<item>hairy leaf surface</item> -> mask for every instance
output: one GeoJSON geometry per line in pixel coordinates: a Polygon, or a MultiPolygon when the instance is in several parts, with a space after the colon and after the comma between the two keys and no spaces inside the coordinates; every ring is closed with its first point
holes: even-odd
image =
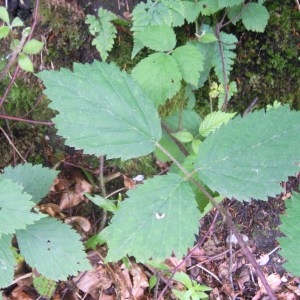
{"type": "Polygon", "coordinates": [[[45,217],[38,221],[34,224],[27,227],[26,230],[18,230],[16,234],[21,254],[25,257],[26,261],[32,268],[36,268],[38,272],[47,277],[54,280],[64,280],[71,275],[77,275],[78,271],[85,271],[91,267],[86,257],[83,244],[80,241],[80,235],[75,232],[69,225],[60,222],[53,218],[45,217]]]}
{"type": "Polygon", "coordinates": [[[127,255],[134,256],[138,262],[145,262],[151,257],[157,260],[164,260],[174,252],[178,259],[185,254],[188,247],[192,247],[198,227],[198,219],[200,214],[196,207],[192,190],[188,182],[183,181],[179,175],[175,174],[169,174],[165,176],[157,176],[152,179],[144,181],[144,184],[135,189],[128,192],[129,198],[120,204],[120,208],[115,214],[109,226],[105,229],[103,233],[108,242],[109,250],[106,261],[116,261],[127,255]]]}
{"type": "Polygon", "coordinates": [[[249,200],[252,198],[266,200],[268,196],[274,196],[282,191],[280,184],[281,181],[286,181],[288,176],[296,173],[299,169],[300,153],[299,154],[300,142],[300,112],[290,111],[288,105],[265,113],[263,110],[254,112],[245,118],[238,117],[231,121],[226,125],[219,128],[215,133],[210,135],[201,145],[199,151],[196,165],[199,176],[212,190],[216,190],[222,195],[230,198],[233,197],[239,200],[249,200]]]}
{"type": "Polygon", "coordinates": [[[146,58],[139,62],[132,71],[132,76],[136,81],[142,88],[148,96],[155,104],[157,106],[166,102],[170,98],[176,94],[180,90],[182,76],[180,72],[179,68],[174,58],[167,54],[163,53],[155,53],[150,55],[146,58]]]}
{"type": "Polygon", "coordinates": [[[26,225],[31,224],[40,219],[41,215],[30,211],[34,207],[35,203],[31,201],[31,196],[23,191],[23,187],[17,183],[9,179],[5,178],[1,174],[0,179],[0,188],[1,192],[0,203],[0,239],[2,234],[10,234],[14,233],[18,229],[22,229],[26,228],[26,225]]]}
{"type": "Polygon", "coordinates": [[[60,112],[54,119],[59,134],[66,138],[66,143],[77,148],[82,149],[89,154],[106,154],[108,158],[118,158],[127,159],[148,154],[154,150],[155,142],[160,139],[161,133],[159,117],[154,105],[128,73],[122,72],[113,64],[101,63],[97,61],[91,64],[74,64],[74,72],[64,69],[57,71],[44,71],[38,75],[43,80],[46,87],[45,93],[52,101],[50,107],[60,112]]]}
{"type": "Polygon", "coordinates": [[[283,265],[287,271],[292,273],[296,276],[300,276],[300,264],[299,266],[300,255],[298,250],[300,247],[300,211],[300,194],[296,193],[291,197],[292,198],[285,201],[286,206],[286,210],[285,214],[280,217],[281,221],[280,230],[286,236],[278,239],[281,248],[280,253],[287,261],[283,265]]]}
{"type": "Polygon", "coordinates": [[[9,286],[13,279],[14,271],[14,267],[16,263],[15,259],[11,250],[12,245],[11,243],[13,235],[2,235],[0,238],[0,288],[3,288],[9,286]]]}
{"type": "Polygon", "coordinates": [[[31,202],[32,201],[36,203],[40,202],[42,197],[46,196],[49,191],[50,187],[58,173],[58,172],[50,169],[42,167],[42,165],[34,165],[27,163],[22,165],[20,164],[13,168],[10,166],[4,169],[3,177],[10,179],[15,182],[20,184],[24,189],[24,191],[32,196],[31,202]]]}

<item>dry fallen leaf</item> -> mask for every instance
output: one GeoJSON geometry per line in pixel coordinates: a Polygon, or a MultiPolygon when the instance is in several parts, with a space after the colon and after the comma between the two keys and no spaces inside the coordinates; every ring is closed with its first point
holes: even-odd
{"type": "MultiPolygon", "coordinates": [[[[273,273],[266,277],[266,279],[270,286],[273,292],[278,292],[280,288],[281,282],[280,276],[277,274],[273,273]]],[[[267,294],[267,293],[259,278],[258,279],[258,284],[260,288],[260,290],[263,294],[267,294]]]]}
{"type": "Polygon", "coordinates": [[[145,289],[149,286],[148,279],[144,272],[142,270],[137,264],[133,264],[132,269],[131,267],[130,273],[132,276],[133,283],[132,294],[136,299],[140,299],[140,297],[144,296],[145,289]]]}
{"type": "Polygon", "coordinates": [[[83,291],[83,292],[91,295],[92,299],[99,299],[103,299],[102,296],[99,298],[99,295],[102,294],[103,290],[110,288],[113,283],[114,282],[110,279],[104,266],[100,265],[94,270],[87,271],[85,272],[81,272],[77,277],[73,278],[73,281],[79,289],[83,291]]]}
{"type": "Polygon", "coordinates": [[[135,181],[123,174],[124,185],[126,189],[133,189],[137,186],[136,185],[135,181]]]}
{"type": "Polygon", "coordinates": [[[31,287],[25,285],[23,286],[19,286],[14,289],[11,293],[12,299],[17,300],[34,300],[38,298],[38,296],[35,290],[31,287]]]}
{"type": "Polygon", "coordinates": [[[84,179],[76,178],[75,190],[70,190],[66,192],[63,193],[60,202],[59,206],[61,210],[65,210],[64,209],[73,207],[77,205],[83,201],[85,199],[84,194],[86,193],[90,193],[92,189],[92,185],[85,180],[84,179]]]}
{"type": "Polygon", "coordinates": [[[47,204],[38,205],[37,208],[43,213],[47,214],[52,217],[59,218],[64,218],[65,216],[65,215],[61,213],[60,208],[57,204],[51,203],[45,203],[47,204]]]}
{"type": "Polygon", "coordinates": [[[87,232],[91,229],[91,225],[90,221],[86,218],[79,216],[72,216],[74,217],[69,217],[64,220],[65,223],[70,224],[75,223],[75,225],[79,225],[82,230],[86,232],[87,232]]]}

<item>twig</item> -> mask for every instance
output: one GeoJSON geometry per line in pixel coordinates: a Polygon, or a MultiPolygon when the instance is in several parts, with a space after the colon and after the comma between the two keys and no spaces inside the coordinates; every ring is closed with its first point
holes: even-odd
{"type": "Polygon", "coordinates": [[[54,124],[53,122],[41,121],[30,120],[17,117],[14,117],[0,114],[0,119],[5,119],[18,121],[27,123],[36,124],[40,124],[44,125],[53,126],[54,124]]]}
{"type": "Polygon", "coordinates": [[[21,154],[15,146],[9,137],[0,125],[0,129],[3,133],[5,137],[8,141],[9,143],[20,157],[23,161],[24,162],[26,163],[26,160],[21,154]]]}
{"type": "Polygon", "coordinates": [[[245,117],[248,113],[252,111],[252,110],[256,104],[258,100],[258,97],[255,97],[254,99],[246,109],[242,115],[242,117],[245,117]]]}
{"type": "Polygon", "coordinates": [[[184,156],[188,156],[189,153],[188,152],[181,142],[177,140],[177,139],[172,136],[172,130],[163,122],[161,123],[162,127],[175,143],[179,149],[183,154],[184,156]]]}
{"type": "MultiPolygon", "coordinates": [[[[106,191],[104,174],[104,157],[102,154],[99,159],[100,164],[99,167],[99,179],[101,191],[102,196],[103,196],[105,199],[107,194],[106,191]]],[[[106,224],[107,218],[107,212],[104,208],[102,211],[102,219],[100,224],[100,228],[99,231],[102,231],[104,228],[106,224]]]]}
{"type": "Polygon", "coordinates": [[[169,286],[172,279],[175,275],[178,270],[187,260],[188,258],[192,256],[193,253],[196,249],[201,247],[205,240],[210,234],[210,233],[213,229],[216,221],[219,214],[219,212],[218,211],[215,215],[210,227],[203,238],[199,241],[197,243],[189,252],[181,262],[176,266],[172,272],[171,276],[168,279],[164,288],[160,293],[157,299],[163,299],[163,296],[169,286]]]}
{"type": "Polygon", "coordinates": [[[216,30],[215,30],[218,41],[218,43],[220,54],[222,66],[223,82],[225,93],[225,97],[224,102],[222,107],[222,111],[226,111],[228,102],[229,95],[228,80],[226,73],[223,48],[220,33],[220,31],[223,26],[223,24],[227,14],[227,10],[223,15],[222,19],[221,20],[216,26],[216,30]]]}
{"type": "Polygon", "coordinates": [[[258,264],[249,250],[247,246],[235,225],[230,214],[221,204],[216,201],[204,187],[202,184],[195,180],[187,170],[167,151],[158,143],[156,143],[156,146],[171,159],[186,176],[188,180],[194,184],[209,200],[218,210],[233,233],[235,235],[244,254],[252,265],[266,290],[271,300],[277,300],[272,290],[265,277],[258,264]]]}
{"type": "Polygon", "coordinates": [[[297,7],[300,12],[300,5],[299,0],[295,0],[296,4],[297,7]]]}

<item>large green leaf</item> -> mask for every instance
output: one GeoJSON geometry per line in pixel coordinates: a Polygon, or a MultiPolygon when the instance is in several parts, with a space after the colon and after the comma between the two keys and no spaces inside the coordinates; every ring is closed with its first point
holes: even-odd
{"type": "Polygon", "coordinates": [[[175,174],[169,174],[165,176],[158,176],[146,181],[137,188],[128,192],[129,198],[120,204],[120,208],[115,214],[109,226],[105,229],[103,233],[108,243],[109,250],[106,261],[117,261],[126,255],[133,256],[140,262],[144,262],[151,258],[158,260],[164,260],[173,253],[180,258],[186,253],[188,247],[192,247],[198,227],[199,212],[196,207],[192,190],[188,182],[183,181],[179,175],[175,174]]]}
{"type": "Polygon", "coordinates": [[[266,200],[268,196],[274,196],[283,191],[279,182],[287,180],[288,175],[292,175],[299,171],[299,167],[300,155],[299,151],[300,145],[300,112],[290,111],[288,105],[266,113],[262,110],[250,114],[245,118],[238,117],[231,121],[226,125],[221,127],[213,134],[209,135],[200,147],[196,164],[197,170],[200,178],[212,189],[217,191],[224,196],[230,197],[234,197],[239,200],[249,200],[252,198],[266,200]]]}
{"type": "Polygon", "coordinates": [[[23,187],[9,179],[5,178],[1,174],[0,179],[0,188],[1,192],[0,203],[0,239],[2,234],[10,234],[15,233],[16,229],[22,229],[26,228],[26,225],[31,224],[40,219],[41,215],[30,211],[34,207],[35,203],[31,201],[31,196],[23,191],[23,187]]]}
{"type": "Polygon", "coordinates": [[[132,76],[139,84],[145,92],[153,101],[157,106],[164,103],[168,99],[174,96],[180,89],[182,76],[180,72],[179,68],[174,58],[167,54],[163,53],[155,53],[150,55],[146,58],[139,62],[132,71],[132,76]]]}
{"type": "Polygon", "coordinates": [[[8,287],[13,279],[14,271],[14,267],[16,263],[13,254],[11,250],[11,246],[12,235],[2,235],[0,238],[0,288],[8,287]]]}
{"type": "Polygon", "coordinates": [[[176,43],[176,36],[174,30],[165,24],[163,25],[150,26],[143,30],[144,31],[139,31],[135,33],[134,37],[140,41],[142,42],[143,46],[145,46],[153,50],[158,51],[169,51],[173,49],[175,47],[176,43]]]}
{"type": "Polygon", "coordinates": [[[65,69],[58,71],[44,71],[37,76],[43,80],[46,87],[45,93],[53,102],[49,105],[60,113],[54,119],[59,134],[66,138],[66,142],[72,146],[82,149],[89,154],[107,155],[108,158],[118,158],[127,159],[148,154],[154,150],[155,142],[159,140],[161,135],[160,122],[157,111],[151,101],[134,81],[128,73],[122,72],[113,64],[96,62],[84,65],[75,63],[73,72],[65,69]]]}
{"type": "Polygon", "coordinates": [[[248,3],[242,11],[242,21],[246,29],[249,30],[260,32],[264,32],[266,26],[268,22],[269,16],[269,14],[266,8],[262,5],[258,3],[248,3]]]}
{"type": "Polygon", "coordinates": [[[60,222],[53,218],[45,217],[34,224],[27,227],[26,230],[18,230],[16,234],[21,254],[30,266],[37,269],[38,272],[47,277],[54,280],[65,280],[70,275],[77,275],[78,271],[83,271],[91,268],[85,254],[83,245],[80,241],[80,235],[75,232],[69,225],[60,222]]]}
{"type": "Polygon", "coordinates": [[[202,65],[203,58],[199,50],[194,46],[190,44],[184,46],[182,46],[175,49],[172,54],[178,65],[182,75],[182,77],[186,82],[191,84],[195,86],[197,86],[200,77],[200,73],[203,69],[203,63],[202,65]]]}
{"type": "Polygon", "coordinates": [[[10,166],[4,169],[3,177],[10,179],[15,182],[21,184],[24,189],[24,191],[32,196],[32,201],[36,203],[40,202],[42,197],[44,197],[49,191],[49,189],[58,172],[48,168],[45,168],[40,165],[34,165],[27,163],[22,165],[18,165],[14,168],[10,166]]]}
{"type": "Polygon", "coordinates": [[[281,248],[280,253],[287,261],[283,265],[287,271],[292,273],[296,276],[300,276],[300,266],[299,262],[300,258],[300,254],[298,250],[300,246],[300,194],[295,193],[291,198],[285,201],[286,206],[286,210],[285,214],[280,217],[282,223],[280,226],[280,230],[286,236],[278,239],[281,248]]]}

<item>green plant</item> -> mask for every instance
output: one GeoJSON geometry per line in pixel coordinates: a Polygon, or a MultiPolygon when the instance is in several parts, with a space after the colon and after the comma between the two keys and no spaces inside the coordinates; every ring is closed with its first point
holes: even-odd
{"type": "Polygon", "coordinates": [[[89,26],[89,32],[96,37],[92,40],[92,45],[95,45],[101,56],[104,61],[108,58],[108,52],[112,49],[116,35],[116,27],[110,22],[118,18],[114,14],[100,7],[98,11],[98,17],[91,15],[87,15],[86,22],[89,26]]]}
{"type": "MultiPolygon", "coordinates": [[[[60,113],[53,119],[59,135],[65,137],[68,145],[81,149],[88,154],[104,155],[108,158],[120,158],[124,160],[146,155],[154,151],[164,160],[172,161],[173,165],[168,174],[145,180],[143,185],[127,192],[128,198],[115,206],[101,198],[96,198],[100,206],[107,207],[114,212],[111,222],[95,240],[106,240],[109,250],[105,262],[116,261],[126,256],[134,256],[137,261],[147,263],[151,259],[155,261],[163,260],[173,253],[181,258],[193,244],[199,220],[213,205],[218,208],[240,242],[243,250],[255,266],[255,261],[243,243],[228,213],[219,203],[220,198],[228,197],[248,201],[252,198],[264,200],[281,192],[280,182],[299,171],[299,154],[300,140],[298,136],[300,125],[299,112],[292,111],[286,106],[253,112],[244,118],[225,111],[234,88],[234,82],[230,82],[230,71],[234,60],[235,36],[221,31],[227,14],[230,22],[236,22],[240,19],[250,30],[263,31],[267,23],[268,13],[262,4],[235,0],[190,2],[161,0],[138,4],[133,13],[134,46],[133,56],[145,46],[156,52],[139,62],[130,74],[120,70],[115,64],[95,61],[91,64],[74,64],[72,72],[63,68],[59,71],[45,71],[38,74],[46,86],[45,93],[52,101],[50,107],[60,113]],[[213,68],[219,81],[217,92],[219,110],[211,113],[202,120],[193,109],[195,102],[192,91],[202,87],[213,68]],[[182,81],[185,81],[187,99],[185,110],[176,112],[164,120],[159,119],[158,106],[163,104],[180,90],[182,81]],[[176,48],[176,36],[173,27],[181,26],[185,20],[196,23],[196,39],[176,48]],[[199,27],[198,17],[203,17],[203,22],[216,13],[224,10],[225,14],[221,20],[213,25],[204,24],[199,27]],[[198,206],[207,209],[199,211],[198,206]],[[207,198],[212,202],[207,205],[207,198]]],[[[21,178],[25,178],[32,183],[35,176],[23,177],[18,170],[24,168],[29,170],[42,167],[26,165],[14,169],[6,168],[1,178],[0,185],[10,187],[2,197],[18,197],[20,203],[25,202],[28,206],[23,205],[20,214],[28,216],[23,223],[12,221],[9,230],[0,222],[1,242],[8,256],[2,262],[6,269],[12,270],[13,260],[7,248],[10,243],[12,234],[16,234],[21,253],[29,264],[45,276],[55,280],[64,278],[88,267],[76,234],[65,225],[47,217],[29,211],[34,205],[30,200],[30,195],[34,195],[32,200],[38,202],[42,195],[36,196],[21,178]],[[50,251],[70,251],[74,254],[61,265],[68,268],[53,270],[48,262],[37,260],[50,251]],[[40,247],[30,252],[26,247],[33,237],[39,237],[40,247]],[[10,196],[11,187],[20,194],[10,196]],[[68,237],[68,242],[61,240],[61,233],[68,237]],[[49,244],[55,243],[55,250],[49,244]],[[22,195],[22,185],[26,193],[22,195]]],[[[4,199],[1,204],[0,217],[12,214],[6,206],[11,202],[4,199]]],[[[12,272],[3,276],[0,286],[8,285],[12,272]]],[[[199,290],[186,285],[189,291],[198,294],[199,290]]],[[[53,179],[50,174],[47,170],[44,177],[53,179]]],[[[55,254],[48,260],[57,260],[55,254]]]]}
{"type": "Polygon", "coordinates": [[[177,299],[184,300],[191,300],[189,299],[195,300],[204,299],[208,299],[208,295],[204,292],[208,292],[212,289],[208,287],[203,285],[198,284],[195,280],[190,279],[188,275],[183,272],[179,272],[175,274],[173,279],[183,284],[184,286],[184,290],[182,290],[172,289],[172,291],[177,298],[177,299]]]}
{"type": "Polygon", "coordinates": [[[30,32],[30,27],[23,29],[21,36],[21,40],[13,38],[13,31],[15,28],[24,26],[23,21],[19,17],[15,17],[11,23],[10,21],[8,12],[5,7],[1,6],[0,9],[0,18],[5,24],[0,27],[0,39],[8,37],[11,33],[11,47],[12,53],[10,54],[10,58],[9,62],[6,67],[2,72],[0,76],[1,81],[14,63],[16,59],[21,69],[28,72],[33,72],[33,64],[29,56],[29,55],[38,54],[41,50],[43,46],[43,43],[35,39],[28,39],[30,32]]]}

